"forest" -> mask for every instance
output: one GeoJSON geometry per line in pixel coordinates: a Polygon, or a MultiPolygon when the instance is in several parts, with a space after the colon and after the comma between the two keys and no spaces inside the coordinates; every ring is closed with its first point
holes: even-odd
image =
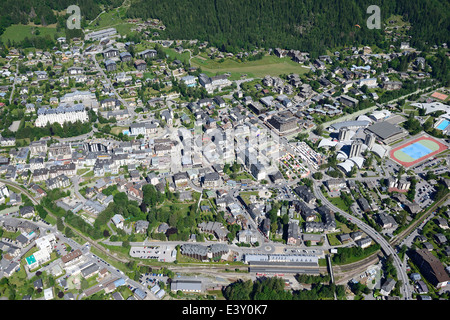
{"type": "Polygon", "coordinates": [[[382,22],[393,14],[402,16],[413,25],[411,32],[413,46],[423,47],[426,41],[429,45],[448,42],[450,4],[446,1],[430,0],[402,0],[392,1],[382,0],[374,1],[362,0],[358,1],[348,0],[335,1],[323,0],[286,0],[282,1],[264,0],[239,1],[235,0],[181,0],[177,1],[161,0],[138,0],[133,2],[127,13],[129,18],[160,18],[166,26],[165,32],[161,32],[163,37],[175,39],[197,39],[209,42],[223,51],[234,52],[253,49],[254,47],[295,49],[310,52],[311,58],[325,53],[326,49],[338,46],[369,45],[381,44],[385,41],[382,30],[367,28],[366,21],[370,16],[366,9],[371,5],[379,5],[382,22]]]}
{"type": "Polygon", "coordinates": [[[274,277],[268,278],[262,277],[252,282],[251,280],[244,281],[242,280],[232,283],[223,289],[223,295],[228,300],[333,300],[335,293],[338,299],[342,299],[345,295],[345,287],[341,285],[316,283],[312,285],[310,290],[305,289],[297,291],[286,291],[284,280],[282,278],[274,277]]]}

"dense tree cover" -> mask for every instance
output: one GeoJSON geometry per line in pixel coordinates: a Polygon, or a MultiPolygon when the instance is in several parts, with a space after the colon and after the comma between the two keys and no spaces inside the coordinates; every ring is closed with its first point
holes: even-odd
{"type": "Polygon", "coordinates": [[[275,277],[269,278],[260,278],[252,282],[251,280],[244,281],[240,280],[229,285],[223,290],[224,297],[228,300],[311,300],[334,299],[335,292],[338,298],[345,297],[345,288],[341,285],[337,286],[333,284],[329,285],[325,285],[320,283],[312,285],[310,290],[304,290],[291,292],[285,289],[284,279],[275,277]]]}
{"type": "Polygon", "coordinates": [[[358,258],[363,258],[368,256],[380,249],[380,245],[378,244],[374,244],[364,249],[363,249],[357,246],[353,247],[343,247],[338,249],[338,253],[333,255],[333,263],[339,264],[343,264],[348,263],[349,259],[357,257],[358,258]]]}
{"type": "Polygon", "coordinates": [[[56,136],[62,138],[72,137],[82,135],[88,133],[92,130],[92,126],[90,122],[81,123],[81,121],[77,121],[73,123],[66,122],[62,126],[58,123],[48,124],[44,127],[38,127],[24,126],[19,128],[17,132],[12,132],[8,129],[5,129],[1,134],[5,137],[14,137],[17,139],[21,139],[28,138],[38,140],[43,137],[52,136],[56,136]]]}
{"type": "Polygon", "coordinates": [[[94,19],[102,10],[100,5],[112,8],[121,5],[123,1],[119,0],[34,0],[4,0],[0,2],[0,36],[6,28],[13,24],[23,24],[25,25],[31,22],[37,25],[42,25],[44,26],[57,23],[58,19],[58,12],[62,12],[65,14],[67,8],[71,5],[79,5],[82,17],[83,18],[89,20],[94,19]]]}
{"type": "Polygon", "coordinates": [[[277,47],[309,51],[313,57],[325,52],[326,48],[342,45],[348,46],[359,44],[366,45],[379,44],[384,46],[383,30],[367,29],[366,22],[370,15],[365,12],[369,6],[375,4],[380,7],[382,21],[393,14],[400,14],[414,26],[411,30],[412,44],[440,44],[448,40],[449,21],[448,16],[450,9],[449,3],[436,0],[417,1],[403,0],[392,1],[382,0],[376,1],[362,0],[358,1],[346,0],[331,2],[327,0],[288,0],[284,1],[266,0],[241,1],[233,0],[181,0],[176,2],[167,0],[138,0],[132,4],[127,13],[128,17],[160,18],[166,26],[164,36],[177,39],[196,39],[205,40],[222,50],[232,52],[251,49],[255,46],[270,48],[277,47]],[[355,27],[357,23],[361,28],[355,27]]]}

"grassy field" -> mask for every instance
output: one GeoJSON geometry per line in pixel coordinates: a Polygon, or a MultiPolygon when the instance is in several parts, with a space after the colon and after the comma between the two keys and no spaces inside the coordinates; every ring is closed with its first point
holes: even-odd
{"type": "Polygon", "coordinates": [[[37,27],[26,25],[12,25],[5,30],[5,32],[1,35],[1,39],[5,44],[8,40],[15,41],[23,41],[26,37],[31,38],[34,30],[39,30],[40,33],[39,36],[51,35],[52,39],[57,32],[55,27],[37,27]]]}
{"type": "Polygon", "coordinates": [[[307,72],[310,70],[294,62],[289,58],[279,58],[275,56],[264,56],[262,59],[254,61],[239,62],[231,59],[227,59],[223,62],[219,62],[214,60],[208,59],[205,60],[194,56],[191,60],[191,64],[194,66],[199,67],[209,76],[218,74],[222,74],[227,72],[231,73],[230,80],[236,80],[241,78],[241,75],[247,75],[247,78],[262,78],[267,75],[276,76],[293,73],[302,74],[307,72]]]}
{"type": "Polygon", "coordinates": [[[87,28],[92,31],[113,27],[117,30],[118,33],[124,35],[130,32],[131,28],[135,27],[135,25],[126,21],[125,16],[125,8],[121,8],[119,9],[111,10],[111,11],[100,14],[87,28]]]}

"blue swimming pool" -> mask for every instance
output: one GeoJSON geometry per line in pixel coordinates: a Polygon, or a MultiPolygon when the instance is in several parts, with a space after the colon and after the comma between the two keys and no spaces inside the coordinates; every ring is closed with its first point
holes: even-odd
{"type": "Polygon", "coordinates": [[[437,129],[442,130],[443,130],[448,126],[450,122],[447,120],[443,120],[437,127],[437,129]]]}

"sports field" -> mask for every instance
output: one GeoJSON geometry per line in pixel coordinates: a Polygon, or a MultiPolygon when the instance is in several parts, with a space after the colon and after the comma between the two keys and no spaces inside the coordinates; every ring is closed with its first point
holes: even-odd
{"type": "Polygon", "coordinates": [[[418,163],[426,159],[447,149],[447,146],[443,144],[437,140],[427,136],[423,136],[403,144],[393,149],[389,153],[390,157],[395,161],[401,164],[406,167],[409,167],[418,163]]]}

